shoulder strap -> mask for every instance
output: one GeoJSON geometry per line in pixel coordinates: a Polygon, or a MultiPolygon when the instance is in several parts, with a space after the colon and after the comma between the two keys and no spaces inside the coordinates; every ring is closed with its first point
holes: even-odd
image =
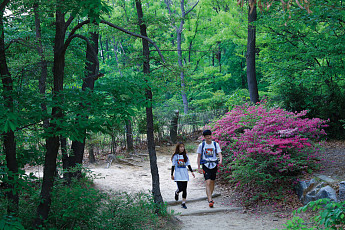
{"type": "Polygon", "coordinates": [[[213,141],[215,149],[215,154],[217,154],[217,143],[214,141],[213,141]]]}

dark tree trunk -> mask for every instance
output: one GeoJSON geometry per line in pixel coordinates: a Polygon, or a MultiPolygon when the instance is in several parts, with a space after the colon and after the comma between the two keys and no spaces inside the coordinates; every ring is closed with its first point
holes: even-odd
{"type": "Polygon", "coordinates": [[[96,161],[94,153],[93,145],[90,145],[89,148],[89,163],[95,163],[96,161]]]}
{"type": "MultiPolygon", "coordinates": [[[[39,84],[39,91],[45,98],[46,88],[46,81],[48,74],[48,68],[43,49],[41,31],[41,25],[39,11],[38,6],[39,8],[38,3],[34,4],[35,25],[37,47],[38,55],[39,53],[41,59],[39,64],[41,73],[40,75],[39,84]]],[[[49,124],[49,120],[46,118],[43,122],[43,126],[44,128],[48,128],[49,124]]],[[[47,107],[45,103],[41,103],[41,108],[43,112],[47,112],[47,107]]]]}
{"type": "Polygon", "coordinates": [[[126,136],[127,148],[127,152],[129,153],[134,151],[133,139],[133,135],[132,128],[131,120],[127,120],[126,123],[126,136]]]}
{"type": "MultiPolygon", "coordinates": [[[[59,129],[56,126],[57,121],[62,118],[62,112],[60,107],[52,107],[52,121],[50,124],[50,129],[49,136],[46,141],[46,151],[44,167],[44,172],[42,185],[40,197],[41,201],[37,209],[37,217],[35,221],[35,226],[37,227],[42,226],[44,222],[47,218],[50,210],[51,198],[51,193],[53,186],[55,177],[56,169],[56,162],[59,146],[59,137],[55,133],[55,129],[59,129]]],[[[53,84],[53,101],[59,101],[58,97],[62,96],[58,94],[63,90],[64,66],[65,68],[64,51],[65,25],[65,14],[61,12],[59,8],[57,8],[56,13],[56,25],[55,23],[56,31],[54,45],[54,49],[53,84]]]]}
{"type": "Polygon", "coordinates": [[[108,41],[109,43],[108,39],[106,39],[105,44],[106,51],[107,59],[109,59],[109,46],[108,41]]]}
{"type": "MultiPolygon", "coordinates": [[[[147,129],[147,136],[149,156],[150,160],[150,164],[152,180],[152,190],[154,201],[157,205],[163,203],[163,199],[161,194],[159,180],[159,174],[157,164],[157,160],[155,148],[154,137],[153,119],[152,104],[152,92],[150,87],[148,87],[145,92],[147,103],[146,109],[147,129]]],[[[143,53],[144,59],[143,66],[143,70],[144,74],[150,74],[149,53],[149,45],[147,40],[142,39],[143,53]]],[[[142,9],[141,0],[135,0],[138,17],[138,19],[140,30],[140,34],[147,37],[146,25],[143,21],[143,13],[142,9]]]]}
{"type": "MultiPolygon", "coordinates": [[[[99,34],[92,32],[90,34],[91,38],[91,42],[92,46],[87,45],[86,57],[86,75],[83,81],[82,90],[85,91],[88,89],[91,94],[94,88],[94,83],[96,78],[98,74],[98,61],[97,57],[98,51],[98,44],[99,34]]],[[[73,141],[71,148],[73,153],[69,158],[69,170],[75,167],[82,165],[85,147],[85,143],[86,129],[80,131],[84,137],[83,141],[73,141]]],[[[82,176],[81,168],[79,167],[71,176],[79,180],[82,176]]],[[[84,102],[80,105],[83,109],[87,110],[90,105],[84,102]]],[[[88,115],[81,119],[88,119],[88,115]]],[[[78,122],[79,117],[76,122],[78,122]]]]}
{"type": "Polygon", "coordinates": [[[259,101],[258,89],[257,84],[256,76],[255,57],[255,52],[256,44],[255,46],[256,38],[256,28],[254,24],[252,24],[256,22],[257,17],[256,4],[254,4],[253,0],[250,0],[250,3],[251,7],[249,7],[248,12],[248,30],[247,51],[247,76],[248,88],[250,95],[250,99],[252,103],[255,103],[259,101]]]}
{"type": "MultiPolygon", "coordinates": [[[[18,209],[19,197],[17,192],[14,187],[16,179],[18,176],[18,166],[16,156],[16,146],[14,130],[9,127],[8,126],[8,130],[2,134],[3,140],[3,146],[6,157],[6,161],[7,167],[10,173],[8,176],[8,181],[3,185],[9,190],[5,193],[9,202],[7,210],[8,214],[13,213],[16,215],[18,213],[18,209]]],[[[13,89],[13,80],[8,69],[5,51],[4,34],[3,13],[4,13],[3,9],[0,9],[0,71],[1,79],[3,86],[3,91],[4,107],[14,114],[14,100],[12,96],[14,94],[13,89]]]]}
{"type": "Polygon", "coordinates": [[[173,144],[174,142],[174,145],[177,141],[177,134],[178,126],[179,112],[177,109],[174,113],[174,114],[171,121],[170,130],[170,138],[173,144]]]}

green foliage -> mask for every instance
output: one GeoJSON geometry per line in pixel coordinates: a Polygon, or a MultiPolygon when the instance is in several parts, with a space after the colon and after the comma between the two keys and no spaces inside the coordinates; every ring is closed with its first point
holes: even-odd
{"type": "MultiPolygon", "coordinates": [[[[114,197],[108,199],[108,204],[104,206],[99,215],[102,221],[94,222],[91,229],[141,229],[154,228],[154,226],[157,226],[157,216],[155,213],[157,207],[154,203],[151,196],[141,193],[135,195],[125,194],[118,194],[114,197]]],[[[159,212],[167,213],[166,206],[162,206],[159,212]]]]}
{"type": "MultiPolygon", "coordinates": [[[[92,187],[90,181],[75,182],[68,186],[64,185],[63,181],[59,181],[54,185],[50,215],[48,219],[45,223],[45,229],[55,230],[62,229],[158,229],[158,218],[169,218],[170,215],[165,204],[159,205],[155,204],[151,195],[140,193],[136,194],[116,193],[105,193],[92,187]]],[[[4,197],[0,197],[0,214],[4,215],[0,222],[0,229],[30,229],[35,218],[37,206],[39,202],[39,193],[37,181],[32,181],[31,185],[33,186],[33,190],[23,190],[20,195],[19,218],[5,215],[6,211],[6,201],[4,197]]]]}
{"type": "Polygon", "coordinates": [[[198,146],[196,144],[188,143],[189,144],[185,144],[185,148],[187,153],[191,154],[196,152],[198,146]]]}
{"type": "Polygon", "coordinates": [[[258,69],[263,72],[266,77],[264,79],[269,85],[269,90],[275,95],[272,99],[278,104],[290,111],[294,111],[309,110],[309,117],[318,117],[324,119],[330,119],[330,126],[327,131],[331,137],[340,137],[345,134],[345,130],[340,126],[340,120],[344,119],[345,109],[345,105],[344,88],[345,84],[344,75],[345,77],[343,56],[340,50],[344,50],[344,38],[343,21],[344,15],[338,9],[344,9],[341,3],[334,1],[330,2],[326,1],[321,1],[312,7],[312,13],[308,14],[304,10],[297,7],[292,7],[289,11],[289,13],[285,13],[275,8],[261,15],[258,22],[258,29],[264,36],[259,36],[260,51],[258,61],[258,69]]]}
{"type": "Polygon", "coordinates": [[[343,229],[345,226],[345,202],[335,202],[327,198],[309,202],[306,206],[300,208],[296,211],[294,211],[294,216],[292,220],[288,220],[286,226],[285,224],[286,229],[343,229]],[[306,212],[309,211],[313,211],[313,216],[311,220],[314,226],[309,228],[307,226],[305,222],[301,217],[297,216],[297,214],[302,212],[306,212]]]}
{"type": "Polygon", "coordinates": [[[12,216],[8,215],[4,215],[0,220],[0,230],[25,230],[24,226],[21,224],[21,220],[19,218],[12,216]]]}

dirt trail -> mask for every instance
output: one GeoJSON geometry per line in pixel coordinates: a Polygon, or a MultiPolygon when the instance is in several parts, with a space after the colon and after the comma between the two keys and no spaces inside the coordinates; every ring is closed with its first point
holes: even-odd
{"type": "MultiPolygon", "coordinates": [[[[225,194],[220,187],[216,186],[215,192],[222,195],[215,198],[215,206],[212,211],[221,211],[216,213],[193,214],[193,213],[203,211],[210,211],[206,199],[195,202],[188,202],[188,199],[192,200],[198,198],[206,197],[203,176],[195,172],[197,178],[193,178],[190,174],[190,180],[188,184],[187,210],[181,209],[180,204],[168,206],[170,210],[174,210],[177,218],[182,222],[181,229],[191,230],[196,229],[223,230],[221,229],[248,230],[259,230],[282,229],[282,224],[286,223],[286,219],[278,217],[270,213],[257,215],[245,213],[242,209],[237,207],[231,203],[231,194],[225,194]],[[230,211],[224,211],[225,208],[230,211]],[[236,211],[231,209],[237,208],[236,211]]],[[[107,163],[101,163],[94,165],[89,165],[88,168],[95,173],[99,175],[99,179],[95,179],[95,185],[98,189],[135,193],[140,191],[149,192],[152,186],[149,162],[147,158],[144,161],[135,163],[140,166],[130,166],[113,162],[109,168],[105,168],[107,163]]],[[[173,202],[174,198],[174,192],[176,189],[176,183],[171,180],[170,175],[171,163],[170,159],[174,146],[166,147],[157,147],[157,162],[159,170],[161,194],[165,202],[173,202]]],[[[190,160],[193,168],[196,169],[196,153],[189,153],[190,160]]]]}

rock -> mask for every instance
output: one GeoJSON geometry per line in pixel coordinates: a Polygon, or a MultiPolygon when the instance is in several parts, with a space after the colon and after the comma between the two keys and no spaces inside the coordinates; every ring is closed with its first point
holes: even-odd
{"type": "Polygon", "coordinates": [[[316,195],[316,197],[315,195],[316,200],[326,198],[328,198],[336,202],[337,202],[336,192],[335,191],[332,187],[328,186],[324,186],[326,187],[322,187],[316,195]]]}
{"type": "Polygon", "coordinates": [[[339,199],[341,202],[345,201],[345,181],[343,181],[339,183],[339,199]]]}
{"type": "Polygon", "coordinates": [[[296,192],[299,199],[301,199],[301,198],[303,194],[303,192],[306,188],[307,190],[308,185],[307,185],[306,181],[299,181],[296,187],[296,192]]]}
{"type": "Polygon", "coordinates": [[[324,181],[330,183],[332,183],[337,182],[328,176],[317,174],[314,175],[316,176],[320,179],[324,181]]]}

